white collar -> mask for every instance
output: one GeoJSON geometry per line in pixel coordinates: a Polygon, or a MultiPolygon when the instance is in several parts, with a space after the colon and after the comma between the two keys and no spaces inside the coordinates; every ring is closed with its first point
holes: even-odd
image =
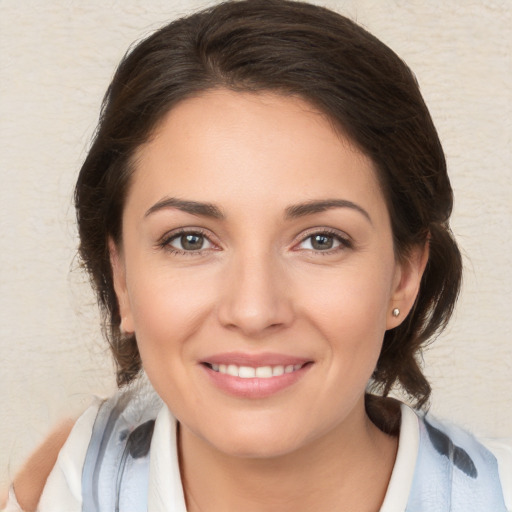
{"type": "MultiPolygon", "coordinates": [[[[177,444],[177,422],[164,404],[157,417],[151,445],[148,499],[148,510],[155,512],[186,512],[186,508],[182,485],[178,459],[177,444]]],[[[412,484],[418,451],[419,443],[419,427],[418,418],[414,411],[403,403],[401,409],[401,421],[398,450],[396,459],[384,501],[379,512],[405,512],[412,484]]]]}
{"type": "Polygon", "coordinates": [[[150,466],[148,496],[148,510],[155,512],[186,512],[186,508],[182,485],[178,459],[177,436],[177,421],[172,417],[168,408],[164,405],[157,416],[150,451],[150,466]]]}
{"type": "Polygon", "coordinates": [[[411,490],[419,447],[419,422],[418,417],[414,411],[405,404],[401,404],[401,420],[398,450],[397,455],[384,501],[379,512],[405,512],[411,490]]]}

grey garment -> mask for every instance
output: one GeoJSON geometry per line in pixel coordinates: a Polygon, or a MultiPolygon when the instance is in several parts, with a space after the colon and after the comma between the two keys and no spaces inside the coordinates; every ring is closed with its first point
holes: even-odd
{"type": "MultiPolygon", "coordinates": [[[[82,473],[83,512],[148,512],[149,463],[150,447],[155,420],[163,404],[150,386],[136,386],[116,394],[102,404],[96,418],[82,473]]],[[[495,457],[471,435],[464,430],[438,422],[429,416],[419,416],[419,450],[406,512],[507,512],[504,501],[495,457]]],[[[180,486],[179,475],[175,483],[180,486]]]]}
{"type": "Polygon", "coordinates": [[[149,473],[149,452],[156,417],[162,406],[161,400],[149,386],[135,385],[117,394],[102,403],[95,421],[82,472],[82,512],[147,512],[149,473]]]}
{"type": "Polygon", "coordinates": [[[501,486],[496,458],[469,433],[457,427],[441,423],[428,415],[419,418],[420,438],[418,456],[406,512],[507,512],[501,486]]]}

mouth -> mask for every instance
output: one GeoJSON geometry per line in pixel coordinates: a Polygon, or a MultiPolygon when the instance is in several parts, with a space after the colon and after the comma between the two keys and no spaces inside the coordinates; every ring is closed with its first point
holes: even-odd
{"type": "Polygon", "coordinates": [[[298,382],[302,380],[314,363],[313,361],[289,356],[270,354],[261,354],[257,356],[252,356],[244,354],[219,354],[204,361],[200,364],[209,380],[216,388],[229,395],[247,399],[257,399],[266,398],[293,386],[298,382]]]}
{"type": "Polygon", "coordinates": [[[279,365],[272,366],[270,365],[253,367],[251,366],[241,366],[232,364],[202,363],[215,372],[243,379],[252,379],[256,378],[261,379],[269,379],[298,371],[308,363],[299,364],[279,365]]]}

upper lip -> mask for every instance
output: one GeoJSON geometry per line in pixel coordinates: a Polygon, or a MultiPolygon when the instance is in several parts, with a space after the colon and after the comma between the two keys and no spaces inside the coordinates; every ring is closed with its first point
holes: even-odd
{"type": "Polygon", "coordinates": [[[256,354],[236,352],[231,352],[227,353],[221,353],[212,355],[203,359],[201,362],[211,364],[231,364],[239,366],[247,366],[252,367],[288,365],[304,364],[311,361],[311,359],[291,355],[265,352],[256,354]]]}

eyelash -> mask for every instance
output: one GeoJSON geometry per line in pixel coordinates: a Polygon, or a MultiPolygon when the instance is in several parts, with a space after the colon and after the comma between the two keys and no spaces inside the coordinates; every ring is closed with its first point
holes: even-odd
{"type": "MultiPolygon", "coordinates": [[[[198,256],[213,250],[219,250],[214,248],[209,248],[197,250],[181,250],[170,245],[173,241],[185,235],[193,235],[200,236],[207,240],[213,247],[217,247],[206,231],[199,228],[187,229],[183,228],[166,235],[158,243],[158,247],[167,251],[174,255],[198,256]]],[[[353,248],[353,241],[347,236],[341,235],[338,231],[326,228],[318,230],[312,230],[303,235],[298,243],[294,244],[294,248],[315,236],[321,236],[332,237],[335,241],[339,243],[339,246],[326,250],[302,249],[295,249],[311,252],[325,256],[333,254],[344,250],[353,248]]]]}
{"type": "Polygon", "coordinates": [[[344,250],[353,248],[353,241],[346,235],[342,235],[338,230],[324,228],[322,229],[315,229],[305,233],[301,238],[301,239],[295,246],[302,244],[309,239],[311,239],[315,236],[321,236],[332,237],[337,242],[339,242],[339,246],[331,249],[325,250],[303,249],[296,249],[299,250],[303,250],[324,256],[326,256],[334,254],[344,250]]]}
{"type": "Polygon", "coordinates": [[[171,242],[185,235],[193,235],[200,236],[209,241],[212,246],[217,246],[211,240],[206,231],[199,228],[187,229],[182,228],[177,231],[174,231],[165,235],[158,244],[158,247],[174,255],[196,256],[201,255],[208,251],[215,250],[211,248],[196,250],[198,251],[188,250],[181,250],[176,248],[171,245],[171,242]]]}

